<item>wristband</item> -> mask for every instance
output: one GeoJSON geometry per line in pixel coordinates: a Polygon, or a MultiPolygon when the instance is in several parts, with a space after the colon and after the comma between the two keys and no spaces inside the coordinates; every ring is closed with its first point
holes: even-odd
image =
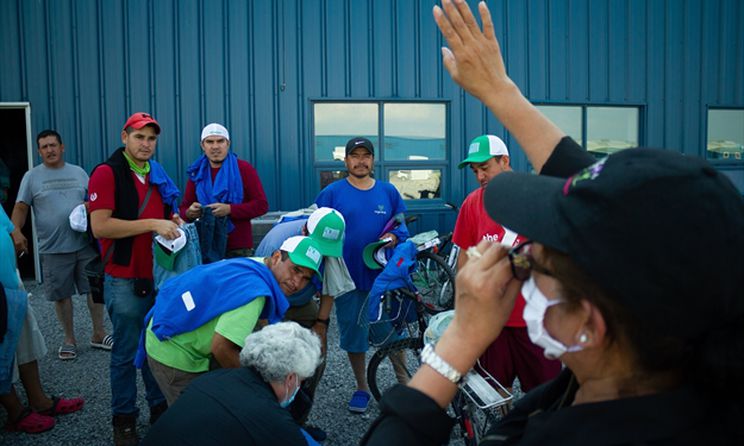
{"type": "Polygon", "coordinates": [[[326,319],[324,319],[318,318],[317,320],[316,318],[316,323],[320,323],[326,326],[329,326],[330,322],[330,318],[326,319]]]}
{"type": "Polygon", "coordinates": [[[435,352],[432,344],[426,344],[420,355],[421,362],[428,365],[438,373],[451,382],[458,385],[463,381],[463,374],[458,371],[443,359],[435,352]]]}

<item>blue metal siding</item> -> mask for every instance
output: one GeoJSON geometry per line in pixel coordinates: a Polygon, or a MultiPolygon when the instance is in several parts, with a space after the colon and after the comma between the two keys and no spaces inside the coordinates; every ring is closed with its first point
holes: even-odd
{"type": "MultiPolygon", "coordinates": [[[[459,203],[476,185],[469,171],[455,168],[470,138],[488,132],[504,137],[512,149],[515,169],[526,170],[530,167],[515,142],[478,101],[462,92],[448,77],[441,63],[442,40],[431,16],[431,0],[276,0],[270,1],[218,0],[6,0],[0,3],[0,102],[30,101],[33,133],[50,126],[60,130],[68,149],[68,160],[90,169],[120,143],[120,126],[129,113],[140,110],[152,111],[163,127],[157,156],[181,186],[185,183],[185,169],[199,154],[199,131],[206,122],[221,121],[230,129],[235,152],[256,166],[273,209],[293,209],[310,203],[319,189],[312,152],[312,102],[319,99],[445,100],[449,105],[448,139],[451,151],[443,189],[450,194],[442,198],[459,203]]],[[[493,2],[490,6],[510,75],[532,101],[554,103],[631,104],[642,106],[642,143],[652,146],[662,146],[694,156],[704,156],[707,106],[744,106],[744,7],[740,0],[514,0],[493,2]]],[[[426,208],[417,228],[453,226],[454,213],[426,208]]],[[[720,168],[744,183],[744,163],[719,164],[720,168]]]]}

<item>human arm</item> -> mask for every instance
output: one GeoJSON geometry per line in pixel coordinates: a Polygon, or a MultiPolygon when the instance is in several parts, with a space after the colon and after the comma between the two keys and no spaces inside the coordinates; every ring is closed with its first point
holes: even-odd
{"type": "Polygon", "coordinates": [[[480,2],[478,6],[484,29],[480,29],[467,3],[463,0],[442,0],[444,10],[438,6],[434,6],[433,14],[436,22],[448,44],[448,48],[442,48],[443,63],[455,82],[474,96],[482,101],[504,126],[517,140],[535,169],[539,172],[555,147],[565,134],[524,97],[517,86],[507,75],[499,44],[495,36],[494,26],[488,9],[484,2],[480,2]]]}
{"type": "Polygon", "coordinates": [[[333,297],[329,295],[321,295],[319,309],[316,322],[311,328],[320,338],[321,342],[321,351],[322,355],[325,355],[327,350],[327,332],[330,322],[330,315],[333,305],[333,297]]]}
{"type": "Polygon", "coordinates": [[[265,301],[265,297],[257,297],[248,303],[230,311],[224,313],[220,316],[214,329],[214,333],[211,346],[211,352],[216,361],[224,368],[233,368],[240,367],[239,354],[244,344],[246,338],[255,328],[260,314],[263,308],[265,301]]]}
{"type": "Polygon", "coordinates": [[[195,184],[190,178],[187,182],[182,201],[179,207],[179,214],[188,221],[192,221],[200,217],[202,212],[202,205],[197,201],[195,184]]]}
{"type": "Polygon", "coordinates": [[[215,360],[219,363],[222,368],[239,368],[240,364],[239,355],[242,348],[218,333],[215,333],[212,340],[211,352],[215,360]]]}
{"type": "Polygon", "coordinates": [[[265,214],[268,210],[268,202],[262,184],[255,168],[246,161],[239,160],[238,163],[243,186],[243,202],[239,203],[229,204],[229,214],[233,220],[248,220],[265,214]]]}
{"type": "MultiPolygon", "coordinates": [[[[463,374],[470,370],[477,359],[500,333],[510,314],[522,283],[513,279],[506,248],[483,240],[476,248],[483,254],[480,258],[470,260],[458,274],[456,281],[456,312],[453,320],[436,345],[435,350],[438,356],[456,370],[463,374]]],[[[425,410],[425,416],[434,419],[445,412],[441,409],[449,405],[457,390],[457,386],[428,365],[422,365],[404,390],[405,398],[388,399],[389,406],[383,404],[382,416],[372,425],[362,444],[383,444],[382,438],[397,438],[391,434],[408,435],[417,429],[417,424],[406,421],[414,414],[406,408],[405,401],[415,397],[421,401],[424,407],[418,407],[419,414],[425,410]]],[[[427,431],[416,433],[415,438],[426,438],[427,431]]],[[[403,444],[394,439],[391,444],[403,444]]],[[[422,440],[413,444],[428,444],[422,440]]]]}
{"type": "Polygon", "coordinates": [[[29,205],[21,201],[17,201],[14,206],[11,218],[14,228],[11,233],[16,253],[28,252],[28,243],[26,237],[22,234],[22,229],[26,222],[29,209],[29,205]]]}
{"type": "Polygon", "coordinates": [[[112,217],[113,210],[109,209],[98,209],[91,212],[90,218],[91,229],[95,238],[118,239],[135,236],[149,232],[154,232],[170,240],[179,237],[178,227],[176,223],[170,220],[158,219],[149,219],[127,220],[112,217]]]}

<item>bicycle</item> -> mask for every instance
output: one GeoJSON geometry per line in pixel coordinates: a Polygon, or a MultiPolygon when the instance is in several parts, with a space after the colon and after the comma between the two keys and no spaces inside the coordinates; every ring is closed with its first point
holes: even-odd
{"type": "MultiPolygon", "coordinates": [[[[456,418],[459,428],[454,435],[462,439],[465,445],[469,446],[477,444],[494,421],[506,414],[513,396],[477,362],[473,370],[468,373],[466,379],[447,410],[456,418]]],[[[387,389],[400,382],[399,377],[400,370],[395,371],[392,362],[384,359],[398,356],[404,358],[406,379],[410,379],[420,366],[420,353],[424,346],[428,325],[428,311],[420,295],[405,288],[388,291],[384,299],[407,299],[413,302],[416,313],[415,331],[411,336],[383,346],[373,354],[367,368],[367,379],[371,394],[378,401],[387,389]]]]}
{"type": "Polygon", "coordinates": [[[418,290],[427,311],[432,314],[454,308],[455,284],[455,273],[449,262],[449,257],[442,257],[439,253],[442,247],[446,246],[450,241],[452,236],[451,232],[443,236],[436,236],[422,245],[422,249],[417,256],[417,268],[411,275],[411,279],[418,290]]]}

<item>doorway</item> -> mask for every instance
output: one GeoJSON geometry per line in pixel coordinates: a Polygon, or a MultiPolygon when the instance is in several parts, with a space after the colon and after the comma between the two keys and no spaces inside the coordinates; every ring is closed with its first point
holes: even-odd
{"type": "MultiPolygon", "coordinates": [[[[0,201],[5,212],[10,218],[15,203],[22,178],[32,165],[32,140],[30,124],[30,103],[0,103],[0,132],[3,136],[0,140],[0,201]]],[[[16,260],[23,280],[39,277],[36,273],[38,269],[38,257],[34,248],[34,243],[32,218],[28,218],[22,230],[29,242],[29,252],[35,255],[28,255],[16,260]]]]}

